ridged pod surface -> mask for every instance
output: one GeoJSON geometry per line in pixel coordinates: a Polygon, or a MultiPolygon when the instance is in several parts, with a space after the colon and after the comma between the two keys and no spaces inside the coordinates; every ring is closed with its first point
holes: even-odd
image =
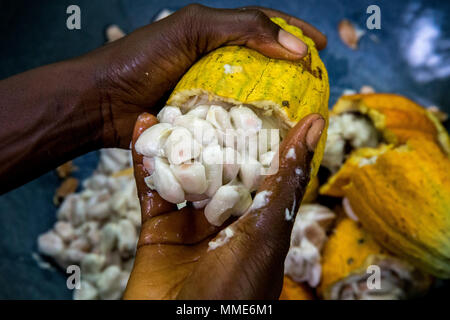
{"type": "MultiPolygon", "coordinates": [[[[381,247],[369,233],[365,231],[359,223],[347,218],[342,218],[338,223],[329,239],[323,248],[322,257],[322,279],[318,291],[319,295],[327,299],[337,299],[341,293],[340,290],[347,285],[356,285],[368,276],[367,267],[371,265],[378,265],[382,271],[395,270],[404,276],[403,280],[410,284],[404,283],[406,293],[411,297],[421,293],[427,290],[431,282],[431,278],[420,272],[412,266],[394,257],[381,247]]],[[[402,283],[397,282],[399,286],[402,283]]]]}
{"type": "Polygon", "coordinates": [[[450,278],[450,160],[434,142],[424,137],[410,138],[406,144],[396,147],[383,145],[378,148],[367,148],[356,150],[333,177],[320,190],[321,194],[343,197],[347,197],[353,211],[367,230],[388,250],[404,258],[422,270],[443,278],[450,278]]]}
{"type": "Polygon", "coordinates": [[[375,254],[382,254],[386,252],[382,247],[378,245],[370,235],[362,229],[362,227],[352,220],[347,217],[338,222],[338,223],[329,239],[324,246],[322,253],[322,277],[318,292],[323,296],[328,297],[327,289],[329,290],[330,286],[336,282],[345,278],[353,271],[358,270],[364,263],[368,256],[375,254]]]}
{"type": "MultiPolygon", "coordinates": [[[[281,18],[272,18],[272,21],[304,41],[308,46],[308,55],[298,62],[294,62],[269,58],[253,50],[239,46],[227,46],[215,50],[204,57],[191,67],[179,82],[169,98],[167,104],[182,107],[191,97],[207,95],[210,101],[224,101],[238,105],[242,104],[251,105],[264,111],[265,115],[275,117],[285,129],[292,127],[305,116],[312,113],[320,113],[326,120],[328,126],[328,109],[329,87],[327,71],[312,40],[303,35],[302,31],[296,27],[289,25],[281,18]]],[[[323,154],[326,138],[325,130],[318,145],[312,163],[312,177],[317,173],[323,154]]]]}

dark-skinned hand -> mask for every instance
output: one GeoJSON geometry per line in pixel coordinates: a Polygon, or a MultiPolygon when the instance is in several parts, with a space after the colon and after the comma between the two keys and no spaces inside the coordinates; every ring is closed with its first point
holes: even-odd
{"type": "Polygon", "coordinates": [[[149,189],[144,180],[148,174],[143,164],[143,157],[135,152],[134,145],[141,132],[158,122],[156,118],[147,112],[139,116],[135,126],[133,138],[133,157],[134,171],[141,208],[142,224],[134,267],[130,277],[124,298],[129,299],[277,299],[281,291],[284,268],[284,260],[289,248],[291,230],[295,219],[286,219],[286,209],[296,213],[309,181],[310,164],[314,151],[325,124],[324,120],[320,115],[314,114],[307,116],[291,129],[283,141],[276,156],[279,160],[278,172],[265,178],[257,191],[267,195],[266,204],[259,208],[250,208],[245,214],[235,221],[230,220],[222,227],[216,227],[208,223],[202,210],[197,210],[190,206],[177,210],[177,206],[162,199],[157,192],[149,189]],[[225,242],[212,250],[207,246],[210,241],[225,242]],[[295,151],[295,157],[285,156],[292,147],[295,151]],[[221,230],[226,227],[232,236],[226,240],[226,232],[221,230]]]}
{"type": "Polygon", "coordinates": [[[232,45],[246,46],[273,58],[297,60],[307,55],[307,47],[302,41],[272,23],[269,17],[278,16],[303,29],[304,33],[314,40],[319,50],[326,45],[326,37],[308,23],[281,12],[265,8],[215,9],[197,5],[190,5],[164,19],[136,30],[125,37],[79,57],[37,68],[0,81],[0,139],[3,143],[0,155],[0,177],[1,181],[0,194],[31,180],[65,162],[92,150],[108,147],[129,148],[134,124],[140,113],[148,112],[156,116],[173,88],[189,67],[205,54],[221,46],[232,45]]]}
{"type": "MultiPolygon", "coordinates": [[[[209,225],[202,211],[189,206],[179,210],[145,185],[144,178],[148,175],[142,164],[142,158],[133,150],[135,175],[142,212],[142,226],[135,264],[124,298],[131,299],[243,299],[278,298],[281,291],[285,257],[289,246],[290,233],[293,221],[285,220],[285,209],[297,210],[309,179],[308,175],[295,175],[295,168],[301,168],[303,173],[310,173],[309,167],[315,146],[323,129],[324,121],[319,115],[312,115],[302,120],[287,136],[280,149],[280,166],[277,174],[266,178],[258,190],[269,190],[268,205],[256,210],[251,210],[236,221],[229,221],[221,228],[209,225]],[[226,225],[233,230],[233,235],[224,245],[208,251],[208,243],[226,235],[221,231],[226,225]],[[285,154],[293,146],[296,152],[296,160],[286,158],[285,154]]],[[[274,58],[297,60],[306,55],[308,49],[298,38],[294,39],[269,20],[273,16],[279,16],[299,27],[316,42],[319,50],[326,45],[326,38],[309,24],[280,12],[263,8],[249,8],[233,10],[214,9],[194,5],[185,8],[166,19],[137,31],[111,45],[119,48],[110,70],[120,70],[124,71],[110,76],[112,83],[122,85],[109,93],[115,107],[112,111],[116,132],[122,132],[122,123],[128,127],[127,114],[131,110],[144,111],[163,104],[167,93],[198,58],[218,47],[225,45],[243,45],[274,58]],[[149,40],[139,46],[135,45],[145,37],[149,40]]],[[[133,144],[144,130],[158,122],[154,116],[146,113],[139,116],[134,129],[133,144]]],[[[130,140],[118,136],[126,142],[130,140]]]]}
{"type": "MultiPolygon", "coordinates": [[[[104,147],[117,147],[128,148],[134,131],[134,142],[143,130],[156,123],[155,117],[172,89],[193,63],[209,52],[224,45],[240,45],[248,47],[272,58],[299,60],[307,54],[307,47],[303,42],[271,22],[270,17],[277,16],[302,29],[306,35],[313,39],[318,49],[325,48],[326,39],[319,31],[307,23],[284,13],[266,8],[214,9],[198,5],[190,5],[162,20],[139,29],[125,37],[80,57],[34,69],[0,81],[0,139],[2,146],[0,157],[0,193],[10,190],[77,156],[104,147]]],[[[258,209],[250,210],[236,221],[228,221],[225,225],[234,235],[221,246],[208,252],[208,243],[216,237],[223,238],[224,232],[208,224],[202,211],[187,207],[179,211],[146,187],[143,181],[146,173],[142,168],[142,158],[133,152],[137,186],[142,209],[142,228],[134,267],[124,298],[179,299],[244,299],[277,298],[281,290],[284,260],[288,249],[293,221],[285,220],[285,210],[297,211],[309,179],[309,167],[315,146],[323,129],[324,121],[319,115],[310,115],[297,124],[284,140],[280,149],[279,173],[266,178],[258,190],[270,193],[266,205],[258,209]],[[293,146],[296,158],[286,158],[287,150],[293,146]],[[295,175],[296,168],[302,168],[302,175],[295,175]]]]}
{"type": "Polygon", "coordinates": [[[194,62],[209,52],[219,47],[229,45],[242,45],[256,50],[269,57],[292,60],[297,60],[307,55],[307,47],[301,40],[286,32],[269,19],[275,16],[282,17],[290,24],[300,27],[306,35],[312,38],[320,50],[326,46],[326,38],[317,29],[305,22],[278,11],[259,7],[250,7],[238,9],[215,9],[198,5],[189,5],[166,18],[137,30],[125,37],[94,52],[102,58],[95,59],[102,62],[97,71],[104,94],[103,100],[107,100],[111,107],[105,117],[112,119],[111,126],[106,127],[105,137],[113,137],[117,140],[111,144],[128,148],[134,121],[130,121],[130,114],[136,119],[138,114],[144,112],[157,113],[178,81],[194,62]]]}

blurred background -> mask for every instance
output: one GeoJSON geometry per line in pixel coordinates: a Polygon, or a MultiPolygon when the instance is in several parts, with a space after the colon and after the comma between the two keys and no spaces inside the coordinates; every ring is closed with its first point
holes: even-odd
{"type": "MultiPolygon", "coordinates": [[[[345,90],[358,92],[362,86],[369,85],[379,92],[401,93],[425,106],[437,106],[446,112],[450,112],[450,101],[447,97],[450,87],[450,2],[418,0],[404,1],[296,0],[274,0],[249,2],[229,0],[225,1],[196,1],[202,4],[214,7],[232,8],[248,5],[260,5],[280,10],[308,21],[328,36],[328,47],[320,53],[328,70],[330,81],[330,107],[345,90]],[[361,36],[356,50],[349,47],[339,38],[338,25],[344,19],[349,20],[361,36]],[[370,30],[366,29],[367,6],[377,4],[381,9],[381,30],[370,30]]],[[[127,33],[152,21],[162,10],[167,9],[174,11],[190,3],[189,1],[173,0],[160,1],[142,0],[55,0],[27,1],[0,1],[0,28],[3,38],[0,54],[0,79],[43,65],[81,55],[104,44],[107,25],[116,24],[127,33]],[[81,8],[81,30],[67,30],[66,25],[66,8],[74,3],[81,8]]],[[[63,272],[56,272],[55,268],[41,268],[33,254],[37,252],[36,237],[53,226],[57,209],[53,203],[54,190],[61,184],[56,172],[49,172],[38,179],[0,197],[0,299],[71,299],[72,293],[66,286],[66,277],[63,272]]],[[[93,152],[75,160],[74,164],[79,168],[74,175],[81,180],[89,176],[97,166],[99,152],[93,152]]]]}

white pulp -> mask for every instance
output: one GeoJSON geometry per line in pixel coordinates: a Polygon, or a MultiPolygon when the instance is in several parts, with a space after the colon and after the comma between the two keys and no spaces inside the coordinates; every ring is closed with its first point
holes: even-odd
{"type": "Polygon", "coordinates": [[[241,215],[249,208],[252,202],[250,193],[256,190],[262,179],[264,170],[269,168],[279,146],[279,135],[268,134],[265,123],[251,108],[244,106],[235,106],[227,109],[223,106],[201,104],[192,108],[184,115],[177,106],[165,106],[157,116],[160,123],[153,126],[143,132],[135,144],[136,151],[144,157],[144,165],[149,175],[145,180],[150,189],[157,190],[161,197],[172,203],[178,204],[186,200],[192,201],[196,208],[205,208],[205,215],[209,222],[215,225],[220,225],[232,215],[241,215]]]}

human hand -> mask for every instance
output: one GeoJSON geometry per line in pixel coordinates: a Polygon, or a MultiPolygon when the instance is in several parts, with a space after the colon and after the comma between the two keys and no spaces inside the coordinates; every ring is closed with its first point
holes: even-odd
{"type": "Polygon", "coordinates": [[[246,213],[237,220],[229,219],[222,227],[216,227],[208,223],[202,210],[197,210],[189,205],[180,210],[173,204],[162,199],[157,192],[149,189],[143,179],[148,175],[143,164],[143,157],[134,151],[134,145],[140,134],[157,122],[156,118],[145,112],[139,116],[134,129],[132,146],[134,169],[142,215],[142,224],[134,266],[124,295],[124,299],[277,299],[281,291],[284,271],[284,260],[289,248],[291,231],[295,216],[309,180],[310,164],[316,146],[325,125],[324,119],[319,114],[312,114],[302,119],[285,137],[279,149],[279,168],[277,173],[266,177],[257,192],[266,198],[261,207],[251,206],[246,213]],[[215,241],[219,246],[213,249],[209,247],[210,241],[215,241]],[[292,147],[295,152],[295,157],[287,155],[292,147]]]}
{"type": "Polygon", "coordinates": [[[268,18],[272,16],[282,17],[290,24],[298,26],[315,41],[319,49],[325,46],[326,38],[311,25],[280,12],[263,8],[227,9],[213,9],[198,5],[190,5],[167,18],[139,29],[125,37],[82,56],[30,70],[0,81],[0,140],[4,142],[0,159],[1,194],[37,177],[51,169],[87,152],[101,148],[114,147],[128,148],[136,119],[143,112],[158,113],[159,106],[163,106],[169,92],[193,63],[206,53],[224,45],[244,45],[270,57],[295,60],[305,55],[307,48],[301,40],[282,30],[268,18]]]}
{"type": "Polygon", "coordinates": [[[103,121],[103,141],[105,147],[118,147],[128,148],[134,123],[138,115],[143,112],[158,113],[159,106],[163,106],[169,92],[194,62],[207,53],[221,46],[228,45],[242,45],[256,50],[269,57],[292,60],[297,60],[307,55],[307,46],[299,39],[286,32],[271,21],[269,17],[277,16],[283,18],[290,24],[300,27],[306,35],[313,39],[320,50],[326,46],[326,37],[308,23],[278,11],[259,7],[252,7],[237,9],[215,9],[197,5],[190,5],[162,20],[139,29],[125,37],[107,45],[85,56],[95,71],[97,87],[100,91],[100,99],[103,121]]]}

